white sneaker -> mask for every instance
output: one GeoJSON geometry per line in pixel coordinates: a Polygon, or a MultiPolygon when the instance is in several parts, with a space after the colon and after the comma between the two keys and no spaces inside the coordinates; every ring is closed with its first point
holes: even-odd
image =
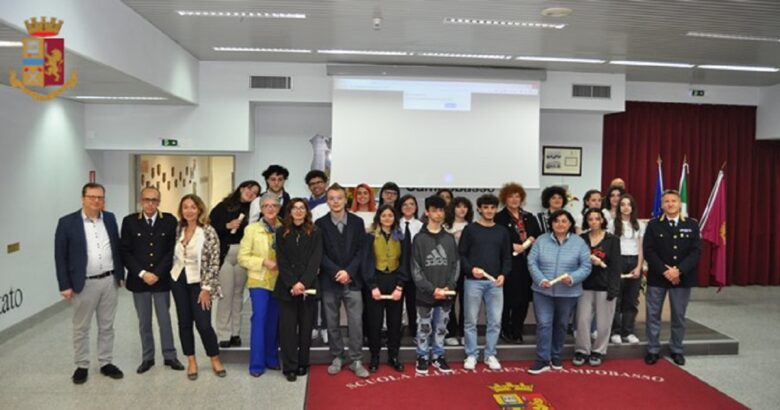
{"type": "Polygon", "coordinates": [[[622,344],[622,339],[620,335],[618,334],[614,334],[616,335],[612,335],[610,339],[611,343],[616,344],[622,344]]]}
{"type": "Polygon", "coordinates": [[[632,344],[639,344],[640,342],[640,341],[637,336],[633,334],[629,334],[626,338],[626,342],[632,344]]]}
{"type": "Polygon", "coordinates": [[[322,341],[324,344],[328,344],[328,333],[327,329],[322,329],[320,332],[320,334],[322,341]]]}
{"type": "Polygon", "coordinates": [[[316,328],[312,330],[312,332],[311,336],[312,340],[318,339],[320,331],[316,328]]]}
{"type": "Polygon", "coordinates": [[[458,339],[454,337],[450,337],[445,339],[445,344],[448,346],[458,346],[459,344],[458,339]]]}
{"type": "Polygon", "coordinates": [[[487,356],[489,357],[485,358],[484,363],[492,370],[500,370],[502,367],[500,363],[495,356],[487,356]]]}
{"type": "Polygon", "coordinates": [[[477,360],[475,356],[468,356],[464,362],[464,369],[469,370],[474,370],[476,366],[477,360]]]}
{"type": "Polygon", "coordinates": [[[591,338],[592,340],[596,340],[598,337],[598,332],[599,331],[595,330],[591,333],[591,338]]]}

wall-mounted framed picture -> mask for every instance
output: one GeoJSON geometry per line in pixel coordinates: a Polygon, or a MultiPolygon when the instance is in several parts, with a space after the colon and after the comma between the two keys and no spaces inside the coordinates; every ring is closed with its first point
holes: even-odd
{"type": "Polygon", "coordinates": [[[542,175],[577,176],[581,176],[582,172],[582,147],[543,146],[542,171],[542,175]]]}

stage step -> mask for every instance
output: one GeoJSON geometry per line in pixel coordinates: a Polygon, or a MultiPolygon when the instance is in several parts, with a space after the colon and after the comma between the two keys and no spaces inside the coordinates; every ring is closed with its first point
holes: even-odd
{"type": "MultiPolygon", "coordinates": [[[[715,330],[689,319],[687,323],[687,328],[685,342],[685,354],[689,356],[702,355],[733,355],[739,353],[739,341],[715,330]]],[[[527,325],[523,344],[505,344],[500,339],[497,347],[499,359],[504,361],[517,360],[535,360],[535,325],[527,325]]],[[[637,323],[637,335],[642,342],[634,345],[624,344],[609,344],[608,358],[643,358],[645,354],[646,339],[644,332],[644,323],[637,323]]],[[[223,360],[233,363],[248,363],[249,357],[249,335],[244,335],[245,347],[221,349],[221,356],[223,360]]],[[[328,347],[319,340],[315,340],[311,349],[310,361],[314,364],[330,363],[331,358],[328,347]]],[[[400,352],[400,357],[403,362],[412,362],[416,359],[415,346],[411,337],[403,337],[400,352]]],[[[464,348],[460,346],[445,346],[447,360],[455,362],[463,361],[465,357],[464,348]]],[[[570,334],[566,341],[563,354],[564,360],[569,360],[574,354],[574,341],[570,334]]],[[[669,323],[665,323],[661,333],[662,341],[662,354],[668,354],[669,323]]],[[[484,326],[480,326],[478,340],[479,346],[484,346],[484,326]]],[[[364,357],[367,362],[369,356],[368,347],[363,347],[364,357]]],[[[386,349],[382,348],[381,356],[382,362],[386,361],[386,349]]],[[[346,328],[342,331],[346,335],[346,328]]]]}

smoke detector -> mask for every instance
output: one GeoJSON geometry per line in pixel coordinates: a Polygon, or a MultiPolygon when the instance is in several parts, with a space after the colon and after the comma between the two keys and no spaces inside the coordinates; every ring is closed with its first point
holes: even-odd
{"type": "Polygon", "coordinates": [[[550,7],[542,10],[541,15],[547,17],[560,18],[569,16],[573,11],[572,9],[564,7],[550,7]]]}

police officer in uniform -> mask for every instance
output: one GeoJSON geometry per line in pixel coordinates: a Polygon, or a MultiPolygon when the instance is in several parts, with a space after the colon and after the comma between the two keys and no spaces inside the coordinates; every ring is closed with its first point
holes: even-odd
{"type": "Polygon", "coordinates": [[[133,299],[139,322],[139,330],[142,347],[142,362],[136,372],[140,374],[146,372],[155,364],[155,351],[152,324],[152,312],[153,306],[158,321],[164,364],[175,370],[184,370],[184,366],[178,361],[174,344],[170,316],[170,274],[176,237],[177,220],[171,213],[161,213],[158,209],[160,202],[160,193],[155,187],[146,187],[140,192],[142,211],[126,216],[122,221],[120,250],[127,273],[126,287],[133,293],[133,299]]]}
{"type": "Polygon", "coordinates": [[[661,313],[665,296],[669,293],[672,325],[670,343],[671,357],[675,364],[682,366],[686,363],[683,353],[683,341],[685,333],[685,313],[690,298],[691,288],[697,284],[697,266],[701,252],[700,233],[697,221],[680,214],[681,200],[679,192],[667,189],[662,196],[662,208],[665,214],[649,221],[643,241],[644,256],[648,263],[646,302],[646,330],[648,341],[645,362],[650,365],[655,364],[659,358],[660,348],[659,336],[661,327],[661,313]]]}

